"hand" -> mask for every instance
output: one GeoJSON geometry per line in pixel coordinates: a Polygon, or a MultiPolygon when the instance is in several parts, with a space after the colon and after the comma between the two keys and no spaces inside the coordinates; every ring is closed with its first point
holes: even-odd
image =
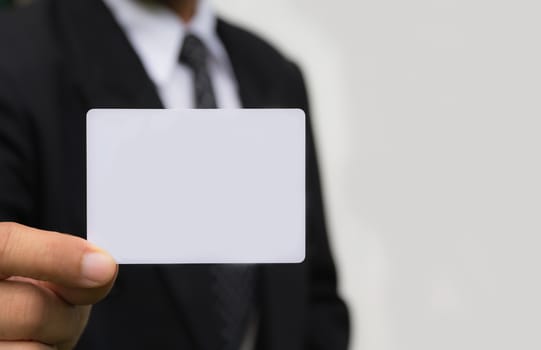
{"type": "Polygon", "coordinates": [[[54,232],[38,230],[14,223],[0,223],[0,350],[8,349],[13,350],[68,350],[73,348],[85,327],[89,316],[91,305],[102,299],[109,291],[112,286],[118,270],[113,258],[84,239],[54,232]]]}

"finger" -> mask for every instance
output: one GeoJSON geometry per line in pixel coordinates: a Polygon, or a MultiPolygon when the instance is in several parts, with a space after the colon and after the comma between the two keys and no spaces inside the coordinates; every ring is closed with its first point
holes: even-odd
{"type": "Polygon", "coordinates": [[[94,288],[90,290],[82,288],[68,288],[60,286],[46,282],[40,284],[56,293],[58,297],[62,299],[68,303],[74,305],[78,305],[82,306],[95,304],[104,298],[108,294],[112,287],[112,285],[108,285],[103,287],[94,288]]]}
{"type": "Polygon", "coordinates": [[[46,345],[41,343],[31,342],[14,342],[16,341],[10,342],[4,342],[0,341],[0,350],[57,350],[57,348],[52,346],[46,345]]]}
{"type": "Polygon", "coordinates": [[[112,284],[117,268],[116,264],[111,256],[81,238],[54,232],[40,230],[13,223],[0,223],[0,274],[22,276],[54,283],[64,287],[85,288],[95,288],[102,287],[112,284]]]}
{"type": "Polygon", "coordinates": [[[66,303],[57,297],[52,291],[29,283],[14,281],[2,281],[0,285],[0,328],[0,340],[5,341],[30,340],[37,341],[47,344],[56,344],[69,341],[75,335],[80,334],[85,324],[88,313],[86,307],[73,306],[66,303]]]}
{"type": "Polygon", "coordinates": [[[86,288],[73,288],[63,287],[49,282],[36,280],[30,278],[17,276],[13,276],[6,279],[10,281],[16,281],[28,283],[51,290],[61,299],[67,303],[73,305],[82,305],[80,306],[95,304],[108,294],[112,286],[108,285],[103,287],[94,288],[90,289],[86,288]]]}

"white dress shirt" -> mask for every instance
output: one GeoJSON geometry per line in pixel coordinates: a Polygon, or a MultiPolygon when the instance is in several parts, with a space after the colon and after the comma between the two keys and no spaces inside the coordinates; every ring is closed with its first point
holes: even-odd
{"type": "Polygon", "coordinates": [[[235,79],[227,53],[216,33],[216,16],[207,0],[200,0],[194,16],[189,23],[185,23],[172,11],[164,6],[138,0],[104,0],[125,33],[132,46],[139,57],[148,75],[155,85],[162,102],[166,108],[193,108],[194,96],[192,74],[190,68],[180,64],[178,60],[184,36],[188,31],[197,36],[206,46],[210,53],[208,66],[218,108],[240,108],[240,100],[235,79]]]}
{"type": "MultiPolygon", "coordinates": [[[[103,0],[126,35],[130,43],[141,61],[146,72],[156,87],[159,96],[165,108],[181,109],[186,108],[194,108],[194,93],[192,73],[191,69],[179,63],[180,52],[185,34],[189,32],[195,35],[205,44],[210,54],[208,65],[210,76],[213,86],[218,108],[240,108],[241,104],[236,82],[227,53],[216,32],[216,26],[217,20],[208,0],[199,0],[197,6],[196,13],[189,23],[185,23],[173,12],[167,7],[138,0],[103,0]]],[[[255,314],[250,321],[240,350],[255,350],[255,340],[257,331],[258,319],[255,314]]]]}

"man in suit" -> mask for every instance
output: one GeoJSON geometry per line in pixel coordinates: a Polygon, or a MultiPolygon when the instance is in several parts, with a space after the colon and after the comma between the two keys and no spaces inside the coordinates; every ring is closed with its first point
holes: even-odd
{"type": "Polygon", "coordinates": [[[343,349],[347,347],[349,327],[348,313],[336,290],[336,273],[327,238],[316,158],[309,120],[307,138],[307,257],[304,263],[296,265],[265,265],[251,268],[250,299],[254,306],[242,318],[242,332],[232,333],[217,305],[216,282],[208,266],[120,266],[119,271],[109,255],[79,238],[85,236],[85,113],[91,108],[234,107],[264,107],[301,108],[308,113],[306,93],[300,69],[261,39],[214,16],[206,1],[186,0],[40,0],[25,8],[0,16],[0,192],[0,245],[0,349],[210,349],[343,349]],[[183,55],[186,45],[193,50],[205,53],[203,64],[183,55]]]}

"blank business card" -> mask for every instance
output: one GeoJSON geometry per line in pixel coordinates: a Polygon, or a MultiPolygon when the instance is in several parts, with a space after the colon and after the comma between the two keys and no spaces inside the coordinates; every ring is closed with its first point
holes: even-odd
{"type": "Polygon", "coordinates": [[[297,263],[304,260],[305,252],[305,114],[299,109],[160,110],[94,109],[87,113],[87,239],[111,253],[119,263],[297,263]]]}

